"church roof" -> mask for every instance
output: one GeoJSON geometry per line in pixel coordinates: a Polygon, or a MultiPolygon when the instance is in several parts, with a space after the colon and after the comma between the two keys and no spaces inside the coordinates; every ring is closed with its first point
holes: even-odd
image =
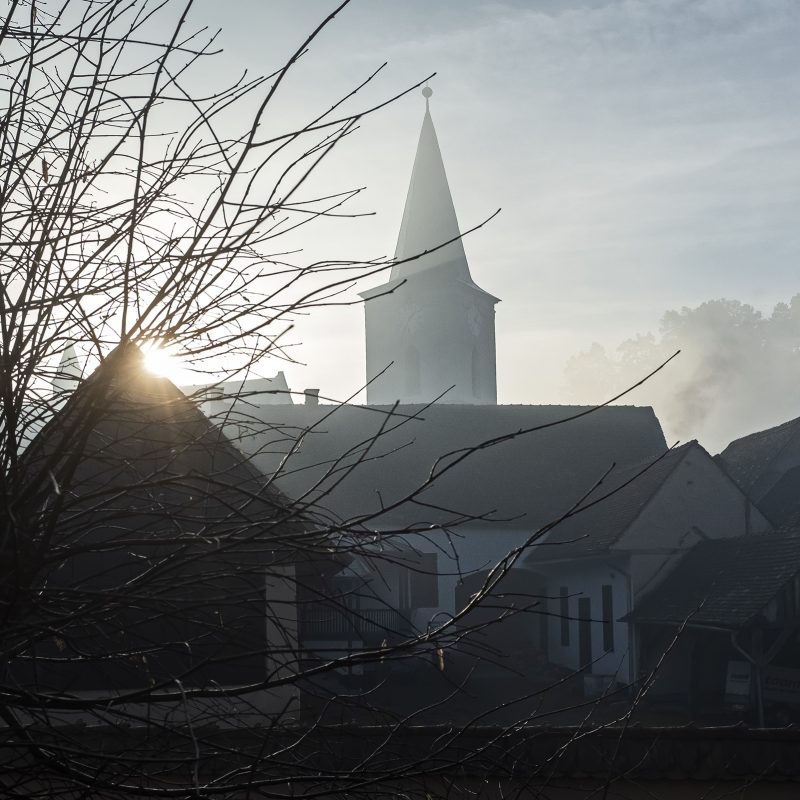
{"type": "Polygon", "coordinates": [[[683,624],[738,629],[753,621],[782,587],[800,571],[800,531],[781,534],[768,534],[703,541],[694,546],[656,589],[645,596],[628,618],[640,622],[683,624]]]}
{"type": "MultiPolygon", "coordinates": [[[[315,501],[341,519],[361,518],[368,528],[386,530],[446,524],[468,514],[471,525],[532,530],[564,512],[587,491],[612,463],[627,465],[662,454],[667,446],[652,408],[618,406],[602,408],[578,419],[556,424],[588,409],[584,407],[522,405],[483,406],[442,404],[433,406],[403,405],[397,407],[343,406],[272,406],[250,412],[269,428],[257,436],[258,452],[254,461],[267,473],[281,469],[276,482],[289,496],[315,501]],[[433,474],[439,477],[419,493],[413,494],[433,474]],[[477,448],[456,464],[465,448],[477,448]],[[293,451],[294,442],[304,429],[308,431],[293,451]]],[[[250,451],[253,441],[241,445],[250,451]]]]}
{"type": "Polygon", "coordinates": [[[433,91],[426,87],[423,92],[426,98],[426,109],[420,134],[395,253],[395,261],[387,282],[362,292],[361,296],[368,299],[394,289],[404,280],[432,275],[458,281],[498,302],[493,296],[485,292],[472,280],[461,237],[461,233],[428,101],[433,91]]]}
{"type": "Polygon", "coordinates": [[[418,144],[395,253],[395,261],[402,261],[438,247],[436,251],[405,263],[396,264],[391,270],[391,279],[404,278],[432,268],[446,265],[455,277],[469,280],[470,276],[457,218],[442,157],[427,98],[426,108],[418,144]]]}

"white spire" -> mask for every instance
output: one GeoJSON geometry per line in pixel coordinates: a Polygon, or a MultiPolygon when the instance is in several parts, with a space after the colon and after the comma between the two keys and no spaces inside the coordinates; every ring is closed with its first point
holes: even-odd
{"type": "Polygon", "coordinates": [[[80,367],[77,354],[74,345],[70,344],[63,353],[59,364],[52,382],[54,391],[58,393],[72,391],[76,388],[82,376],[82,370],[80,367]]]}
{"type": "Polygon", "coordinates": [[[452,239],[456,240],[430,254],[392,268],[391,279],[402,278],[436,267],[448,267],[459,277],[469,280],[470,276],[463,245],[459,237],[460,231],[435,130],[429,108],[429,99],[433,92],[427,85],[423,90],[426,101],[426,109],[419,140],[395,254],[395,260],[402,260],[439,246],[452,239]]]}

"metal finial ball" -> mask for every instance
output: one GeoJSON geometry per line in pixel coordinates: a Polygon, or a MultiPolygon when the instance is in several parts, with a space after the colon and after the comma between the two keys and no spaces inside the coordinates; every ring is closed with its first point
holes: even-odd
{"type": "Polygon", "coordinates": [[[427,86],[422,89],[422,94],[426,99],[431,97],[433,93],[433,90],[429,87],[427,86]]]}

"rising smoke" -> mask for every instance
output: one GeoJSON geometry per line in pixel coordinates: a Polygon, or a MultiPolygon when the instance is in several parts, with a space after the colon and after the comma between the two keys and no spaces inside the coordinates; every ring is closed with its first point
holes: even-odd
{"type": "Polygon", "coordinates": [[[730,440],[800,416],[800,294],[785,303],[779,303],[768,316],[739,301],[721,299],[706,302],[697,307],[665,312],[657,335],[639,335],[622,343],[612,354],[597,344],[570,359],[565,369],[565,394],[570,402],[597,403],[635,383],[678,349],[682,354],[664,370],[621,402],[653,405],[669,440],[698,438],[712,453],[724,447],[730,440]]]}

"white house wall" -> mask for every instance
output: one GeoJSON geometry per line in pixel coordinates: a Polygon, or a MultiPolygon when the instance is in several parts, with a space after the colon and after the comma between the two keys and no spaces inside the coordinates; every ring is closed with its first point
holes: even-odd
{"type": "Polygon", "coordinates": [[[612,555],[608,559],[547,564],[547,588],[549,597],[548,656],[550,662],[574,669],[580,668],[579,659],[578,598],[589,597],[591,605],[591,648],[593,663],[586,670],[587,674],[607,677],[608,681],[627,682],[632,678],[632,664],[630,657],[629,625],[618,620],[630,611],[630,584],[626,558],[612,555]],[[602,610],[602,585],[612,586],[613,628],[614,648],[608,652],[604,652],[602,610]],[[569,643],[564,645],[561,640],[560,587],[566,587],[568,595],[569,619],[569,643]]]}

